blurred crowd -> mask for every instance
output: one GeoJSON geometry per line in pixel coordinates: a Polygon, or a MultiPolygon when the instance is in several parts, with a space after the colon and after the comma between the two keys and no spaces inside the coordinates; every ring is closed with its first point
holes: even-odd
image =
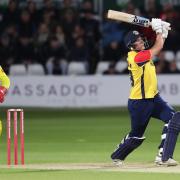
{"type": "MultiPolygon", "coordinates": [[[[70,0],[63,0],[58,3],[52,0],[42,0],[42,4],[38,6],[35,0],[28,0],[23,5],[15,0],[9,0],[8,7],[0,7],[0,64],[8,74],[11,64],[24,64],[26,67],[30,64],[38,63],[42,65],[46,74],[60,74],[64,75],[68,74],[68,64],[71,62],[80,62],[84,63],[87,74],[95,74],[100,61],[109,61],[109,67],[102,73],[107,74],[119,74],[128,73],[127,68],[124,68],[123,71],[119,72],[115,65],[120,61],[125,61],[127,50],[123,42],[123,38],[126,32],[133,29],[136,29],[142,32],[148,39],[150,46],[153,44],[155,36],[150,28],[141,28],[124,23],[119,23],[107,20],[105,11],[103,16],[94,11],[93,0],[76,1],[70,0]]],[[[128,13],[144,16],[148,18],[155,17],[159,17],[171,23],[172,30],[169,32],[169,36],[165,43],[164,52],[154,59],[158,73],[179,73],[178,58],[180,59],[180,52],[178,56],[178,52],[180,49],[180,21],[180,14],[178,9],[168,3],[159,7],[155,6],[154,0],[147,0],[143,8],[137,8],[133,2],[129,1],[124,9],[120,9],[128,13]]]]}

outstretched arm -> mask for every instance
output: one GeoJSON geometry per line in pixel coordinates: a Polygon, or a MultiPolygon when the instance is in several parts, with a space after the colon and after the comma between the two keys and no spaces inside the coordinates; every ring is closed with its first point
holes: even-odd
{"type": "Polygon", "coordinates": [[[166,38],[167,38],[168,34],[168,30],[170,30],[170,23],[165,22],[160,19],[153,18],[152,21],[152,28],[156,33],[156,40],[152,48],[151,49],[142,51],[138,53],[135,57],[135,62],[140,66],[144,65],[147,62],[155,56],[159,54],[159,53],[162,49],[166,38]]]}

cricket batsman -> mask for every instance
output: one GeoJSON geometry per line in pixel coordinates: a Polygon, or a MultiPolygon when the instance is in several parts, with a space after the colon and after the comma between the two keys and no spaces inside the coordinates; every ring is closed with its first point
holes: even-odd
{"type": "MultiPolygon", "coordinates": [[[[10,80],[6,74],[3,70],[1,66],[0,67],[0,82],[1,80],[0,89],[0,103],[3,103],[5,99],[5,97],[10,86],[10,80]]],[[[1,137],[2,129],[2,123],[0,119],[0,135],[1,137]]]]}
{"type": "Polygon", "coordinates": [[[170,24],[159,19],[153,18],[151,24],[152,24],[152,28],[156,33],[156,39],[154,45],[150,48],[148,47],[148,43],[146,42],[138,31],[131,31],[126,35],[125,39],[125,43],[129,50],[127,59],[128,63],[128,69],[130,73],[131,86],[130,95],[128,101],[128,108],[130,116],[131,122],[131,128],[130,132],[126,135],[118,146],[116,150],[112,153],[111,157],[113,161],[116,165],[121,165],[127,156],[134,150],[142,144],[145,139],[144,133],[151,117],[155,118],[164,122],[165,124],[163,128],[161,139],[162,140],[159,146],[159,152],[155,159],[155,163],[161,165],[174,166],[178,164],[173,158],[173,154],[178,134],[180,130],[180,112],[176,112],[169,104],[162,99],[158,91],[157,79],[156,74],[156,70],[154,64],[152,60],[163,48],[164,42],[168,35],[170,24]]]}

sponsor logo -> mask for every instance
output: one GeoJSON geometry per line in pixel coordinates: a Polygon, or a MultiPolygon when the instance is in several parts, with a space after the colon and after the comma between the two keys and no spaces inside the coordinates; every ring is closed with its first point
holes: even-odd
{"type": "Polygon", "coordinates": [[[147,26],[149,22],[149,20],[148,19],[137,16],[136,15],[132,23],[135,24],[143,26],[147,26]]]}
{"type": "Polygon", "coordinates": [[[10,92],[9,95],[14,96],[25,96],[23,97],[37,96],[42,97],[40,96],[53,97],[65,97],[72,96],[77,97],[88,96],[92,96],[96,97],[98,95],[98,91],[99,87],[97,84],[90,84],[86,85],[82,84],[77,84],[73,86],[66,84],[61,84],[58,86],[52,84],[48,86],[46,86],[42,84],[38,84],[35,86],[34,86],[31,84],[25,84],[23,87],[21,86],[16,85],[12,87],[10,92]]]}

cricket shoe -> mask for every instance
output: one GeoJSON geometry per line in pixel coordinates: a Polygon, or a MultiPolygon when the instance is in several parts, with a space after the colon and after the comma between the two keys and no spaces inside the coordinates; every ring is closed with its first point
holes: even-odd
{"type": "Polygon", "coordinates": [[[157,155],[155,158],[155,159],[154,163],[157,164],[160,162],[162,162],[161,157],[162,159],[162,155],[157,155]]]}
{"type": "Polygon", "coordinates": [[[169,158],[168,161],[163,162],[162,159],[162,155],[160,154],[159,153],[156,157],[154,162],[156,163],[154,164],[160,165],[173,166],[179,165],[177,164],[179,163],[172,158],[169,158]]]}
{"type": "Polygon", "coordinates": [[[161,161],[163,160],[156,162],[157,165],[164,166],[177,166],[178,164],[178,162],[171,158],[170,158],[166,161],[161,161]]]}
{"type": "Polygon", "coordinates": [[[123,165],[123,161],[119,159],[113,159],[113,164],[116,166],[122,166],[123,165]]]}
{"type": "Polygon", "coordinates": [[[160,148],[156,157],[155,156],[155,161],[153,161],[157,164],[162,161],[161,158],[162,158],[163,148],[160,148]]]}

